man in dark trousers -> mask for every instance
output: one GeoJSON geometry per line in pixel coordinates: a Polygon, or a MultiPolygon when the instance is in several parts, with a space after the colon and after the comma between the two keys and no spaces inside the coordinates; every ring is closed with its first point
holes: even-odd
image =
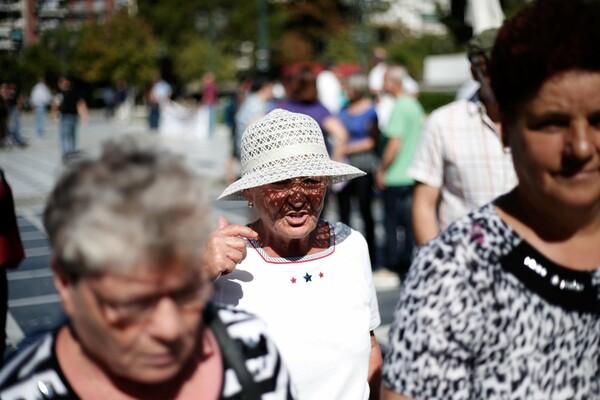
{"type": "Polygon", "coordinates": [[[70,154],[76,152],[77,148],[76,134],[79,117],[85,126],[89,120],[89,112],[85,100],[69,78],[63,76],[59,78],[58,85],[59,92],[53,101],[52,112],[54,119],[58,119],[58,112],[60,112],[60,137],[61,153],[64,159],[70,154]]]}

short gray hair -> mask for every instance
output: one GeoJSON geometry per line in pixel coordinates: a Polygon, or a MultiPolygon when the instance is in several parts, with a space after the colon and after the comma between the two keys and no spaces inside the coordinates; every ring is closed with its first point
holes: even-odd
{"type": "Polygon", "coordinates": [[[395,64],[389,66],[387,71],[388,71],[389,78],[393,81],[399,84],[401,84],[407,73],[405,68],[404,67],[400,65],[395,64]]]}
{"type": "Polygon", "coordinates": [[[352,91],[356,99],[358,99],[370,96],[370,92],[368,84],[368,78],[366,74],[362,73],[353,73],[347,77],[345,83],[347,88],[352,91]]]}
{"type": "Polygon", "coordinates": [[[44,222],[59,269],[73,278],[104,273],[129,275],[135,266],[142,264],[150,268],[168,268],[171,261],[198,263],[201,256],[200,252],[209,233],[208,222],[209,211],[204,200],[202,182],[186,165],[181,157],[156,146],[142,143],[138,138],[127,136],[120,139],[106,142],[100,155],[97,159],[83,158],[68,166],[49,197],[44,214],[44,222]]]}

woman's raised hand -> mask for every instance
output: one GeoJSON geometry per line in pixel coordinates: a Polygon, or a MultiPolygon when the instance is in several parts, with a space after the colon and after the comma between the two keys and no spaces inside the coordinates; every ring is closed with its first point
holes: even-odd
{"type": "Polygon", "coordinates": [[[222,216],[218,218],[218,226],[209,236],[204,247],[203,256],[203,265],[210,278],[215,280],[221,275],[227,274],[233,271],[236,267],[246,256],[246,239],[254,239],[258,238],[258,234],[250,228],[245,226],[234,224],[229,224],[226,218],[222,216]]]}

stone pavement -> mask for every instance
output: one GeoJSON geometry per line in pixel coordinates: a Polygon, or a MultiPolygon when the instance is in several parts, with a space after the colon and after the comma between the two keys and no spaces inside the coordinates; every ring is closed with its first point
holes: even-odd
{"type": "MultiPolygon", "coordinates": [[[[38,262],[45,263],[51,252],[46,242],[40,242],[37,236],[44,235],[41,215],[45,200],[61,172],[62,162],[59,148],[58,125],[49,118],[46,122],[46,132],[44,138],[38,138],[34,132],[34,113],[23,113],[21,117],[22,135],[30,142],[27,148],[0,148],[0,164],[12,188],[22,231],[32,229],[32,233],[24,233],[24,242],[30,239],[35,241],[26,243],[27,258],[44,257],[38,262]]],[[[206,138],[164,136],[149,131],[145,120],[142,115],[125,122],[117,119],[106,120],[101,110],[92,111],[88,126],[79,125],[78,136],[78,147],[81,151],[94,154],[98,152],[103,141],[126,134],[131,134],[149,141],[158,142],[183,155],[194,170],[206,179],[207,198],[215,200],[225,187],[224,177],[230,152],[229,130],[221,124],[213,137],[206,138]]],[[[384,270],[375,274],[375,283],[380,301],[383,324],[377,336],[384,341],[397,297],[398,280],[396,275],[384,270]]],[[[213,201],[212,216],[215,227],[218,216],[223,215],[232,223],[246,224],[250,216],[246,202],[219,202],[213,201]]],[[[9,314],[8,332],[13,344],[24,336],[18,322],[9,314]]],[[[37,302],[49,301],[55,303],[59,300],[51,293],[44,296],[35,295],[26,301],[37,302]]],[[[8,285],[15,285],[17,280],[24,279],[32,273],[19,269],[20,273],[14,272],[8,285]]],[[[329,220],[337,220],[337,210],[333,200],[325,218],[329,220]]],[[[46,279],[46,286],[49,281],[49,271],[39,271],[39,264],[35,269],[35,277],[46,279]]],[[[374,206],[376,220],[380,221],[383,217],[380,203],[374,206]]],[[[22,304],[24,299],[12,299],[12,305],[22,304]]],[[[379,222],[377,236],[382,237],[382,228],[379,222]]]]}
{"type": "MultiPolygon", "coordinates": [[[[47,131],[44,137],[40,139],[34,133],[34,117],[30,112],[21,116],[22,133],[30,145],[25,148],[12,147],[0,149],[0,165],[4,170],[13,190],[17,208],[22,209],[41,207],[45,199],[61,172],[62,164],[59,147],[58,124],[48,119],[46,126],[47,131]]],[[[229,150],[227,131],[223,126],[214,137],[201,140],[195,138],[175,137],[166,138],[150,131],[146,128],[146,121],[142,118],[135,118],[129,121],[121,121],[116,119],[106,120],[100,111],[93,111],[88,126],[79,125],[78,134],[78,148],[84,152],[95,154],[99,151],[102,141],[127,134],[138,136],[150,141],[161,142],[168,147],[184,155],[198,173],[209,178],[211,193],[221,188],[214,183],[219,183],[224,172],[229,150]]]]}

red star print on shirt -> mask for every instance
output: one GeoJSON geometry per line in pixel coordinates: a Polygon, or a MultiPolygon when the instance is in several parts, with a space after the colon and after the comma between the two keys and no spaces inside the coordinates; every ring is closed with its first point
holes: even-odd
{"type": "Polygon", "coordinates": [[[291,282],[293,284],[297,283],[296,282],[296,278],[294,277],[292,277],[291,282]]]}
{"type": "Polygon", "coordinates": [[[320,279],[321,278],[325,277],[324,276],[324,275],[321,271],[319,274],[320,279]]]}

